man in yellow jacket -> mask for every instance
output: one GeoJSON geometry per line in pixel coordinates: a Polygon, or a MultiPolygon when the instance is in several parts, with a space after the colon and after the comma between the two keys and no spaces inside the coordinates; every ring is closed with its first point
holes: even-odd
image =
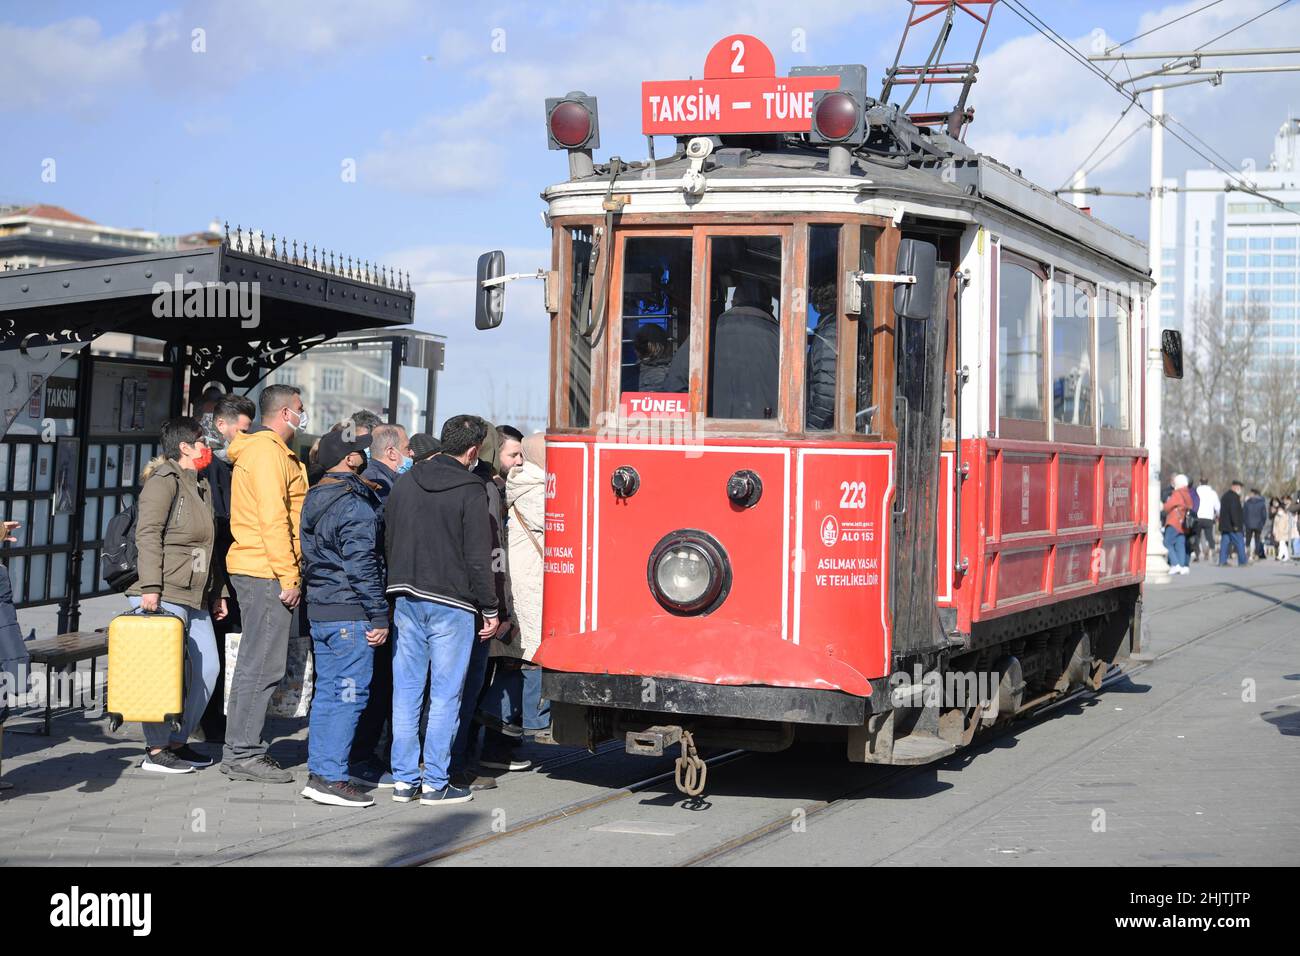
{"type": "Polygon", "coordinates": [[[308,418],[298,388],[277,383],[264,389],[260,398],[260,427],[234,437],[227,454],[233,466],[230,527],[233,540],[226,557],[226,570],[237,595],[242,617],[242,635],[227,702],[227,725],[222,772],[233,779],[270,783],[291,783],[294,777],[268,755],[263,733],[268,704],[285,671],[293,613],[301,599],[299,526],[302,506],[308,487],[306,470],[289,445],[296,432],[308,429],[308,418]]]}

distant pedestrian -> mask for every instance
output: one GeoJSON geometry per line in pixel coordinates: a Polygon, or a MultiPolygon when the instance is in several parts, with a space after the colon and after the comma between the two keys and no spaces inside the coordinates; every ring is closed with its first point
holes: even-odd
{"type": "Polygon", "coordinates": [[[1199,484],[1195,489],[1194,498],[1196,504],[1197,526],[1196,540],[1191,543],[1191,547],[1208,560],[1212,560],[1215,548],[1214,527],[1219,516],[1221,504],[1219,496],[1206,478],[1202,477],[1199,484]]]}
{"type": "Polygon", "coordinates": [[[1252,489],[1243,506],[1244,523],[1248,555],[1252,560],[1265,558],[1263,531],[1269,519],[1267,503],[1258,489],[1252,489]]]}
{"type": "Polygon", "coordinates": [[[1240,497],[1243,487],[1241,481],[1233,481],[1228,491],[1222,496],[1219,521],[1220,543],[1219,565],[1227,567],[1229,548],[1235,549],[1238,559],[1238,567],[1245,567],[1248,562],[1245,546],[1243,505],[1240,497]]]}
{"type": "Polygon", "coordinates": [[[1190,493],[1188,489],[1189,481],[1186,475],[1179,474],[1174,477],[1172,491],[1164,503],[1162,510],[1165,520],[1163,536],[1171,573],[1175,575],[1184,575],[1190,573],[1188,565],[1187,542],[1184,532],[1186,518],[1193,505],[1190,493]]]}
{"type": "Polygon", "coordinates": [[[1291,556],[1290,551],[1291,516],[1283,504],[1275,499],[1272,521],[1272,534],[1275,544],[1277,561],[1288,562],[1291,556]]]}
{"type": "Polygon", "coordinates": [[[323,436],[317,456],[327,475],[308,492],[303,506],[301,532],[307,612],[313,644],[316,684],[311,708],[308,744],[309,782],[301,794],[321,804],[362,807],[373,805],[373,799],[352,785],[348,760],[359,718],[368,703],[375,649],[385,644],[389,634],[389,602],[385,595],[380,502],[375,484],[357,473],[365,466],[365,450],[372,444],[373,432],[347,440],[342,429],[323,436]]]}
{"type": "Polygon", "coordinates": [[[441,432],[442,453],[418,464],[394,486],[385,507],[388,595],[396,599],[395,616],[392,771],[396,781],[393,800],[404,803],[417,798],[427,806],[460,803],[472,799],[472,791],[451,784],[449,766],[452,743],[457,733],[465,678],[473,645],[490,640],[498,628],[499,602],[492,566],[492,533],[484,482],[469,470],[485,441],[488,426],[476,416],[462,415],[449,419],[441,432]],[[419,733],[421,704],[427,696],[429,708],[421,771],[419,733]]]}

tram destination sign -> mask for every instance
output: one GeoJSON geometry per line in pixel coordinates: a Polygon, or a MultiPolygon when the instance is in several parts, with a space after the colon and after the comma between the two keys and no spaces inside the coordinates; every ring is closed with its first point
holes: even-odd
{"type": "Polygon", "coordinates": [[[706,59],[703,80],[645,81],[642,85],[643,134],[650,135],[692,135],[803,132],[810,130],[814,95],[817,90],[838,88],[839,78],[832,74],[777,77],[773,54],[761,40],[750,35],[734,34],[715,43],[706,59]]]}

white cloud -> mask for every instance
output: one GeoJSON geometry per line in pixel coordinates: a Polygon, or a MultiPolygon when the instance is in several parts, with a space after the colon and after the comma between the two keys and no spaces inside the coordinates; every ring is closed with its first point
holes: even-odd
{"type": "Polygon", "coordinates": [[[364,154],[358,164],[358,179],[409,193],[424,194],[482,192],[499,183],[502,166],[498,146],[481,140],[454,140],[440,139],[422,142],[409,136],[401,137],[390,134],[385,136],[381,146],[364,154]]]}
{"type": "Polygon", "coordinates": [[[98,99],[104,89],[138,85],[145,79],[144,55],[149,45],[149,29],[144,23],[138,23],[113,36],[105,36],[98,21],[88,17],[79,17],[42,27],[31,28],[0,24],[0,50],[6,51],[0,58],[0,88],[6,91],[1,103],[8,109],[44,109],[85,108],[98,99]]]}

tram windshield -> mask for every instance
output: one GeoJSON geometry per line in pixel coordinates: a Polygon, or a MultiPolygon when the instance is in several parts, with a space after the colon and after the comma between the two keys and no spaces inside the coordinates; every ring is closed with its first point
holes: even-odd
{"type": "Polygon", "coordinates": [[[639,392],[687,392],[689,387],[689,352],[692,240],[688,237],[628,238],[625,246],[622,297],[621,389],[624,394],[639,392]]]}
{"type": "Polygon", "coordinates": [[[709,368],[707,414],[711,417],[729,419],[771,419],[777,416],[779,401],[781,240],[775,236],[720,237],[710,238],[710,303],[709,368]]]}

